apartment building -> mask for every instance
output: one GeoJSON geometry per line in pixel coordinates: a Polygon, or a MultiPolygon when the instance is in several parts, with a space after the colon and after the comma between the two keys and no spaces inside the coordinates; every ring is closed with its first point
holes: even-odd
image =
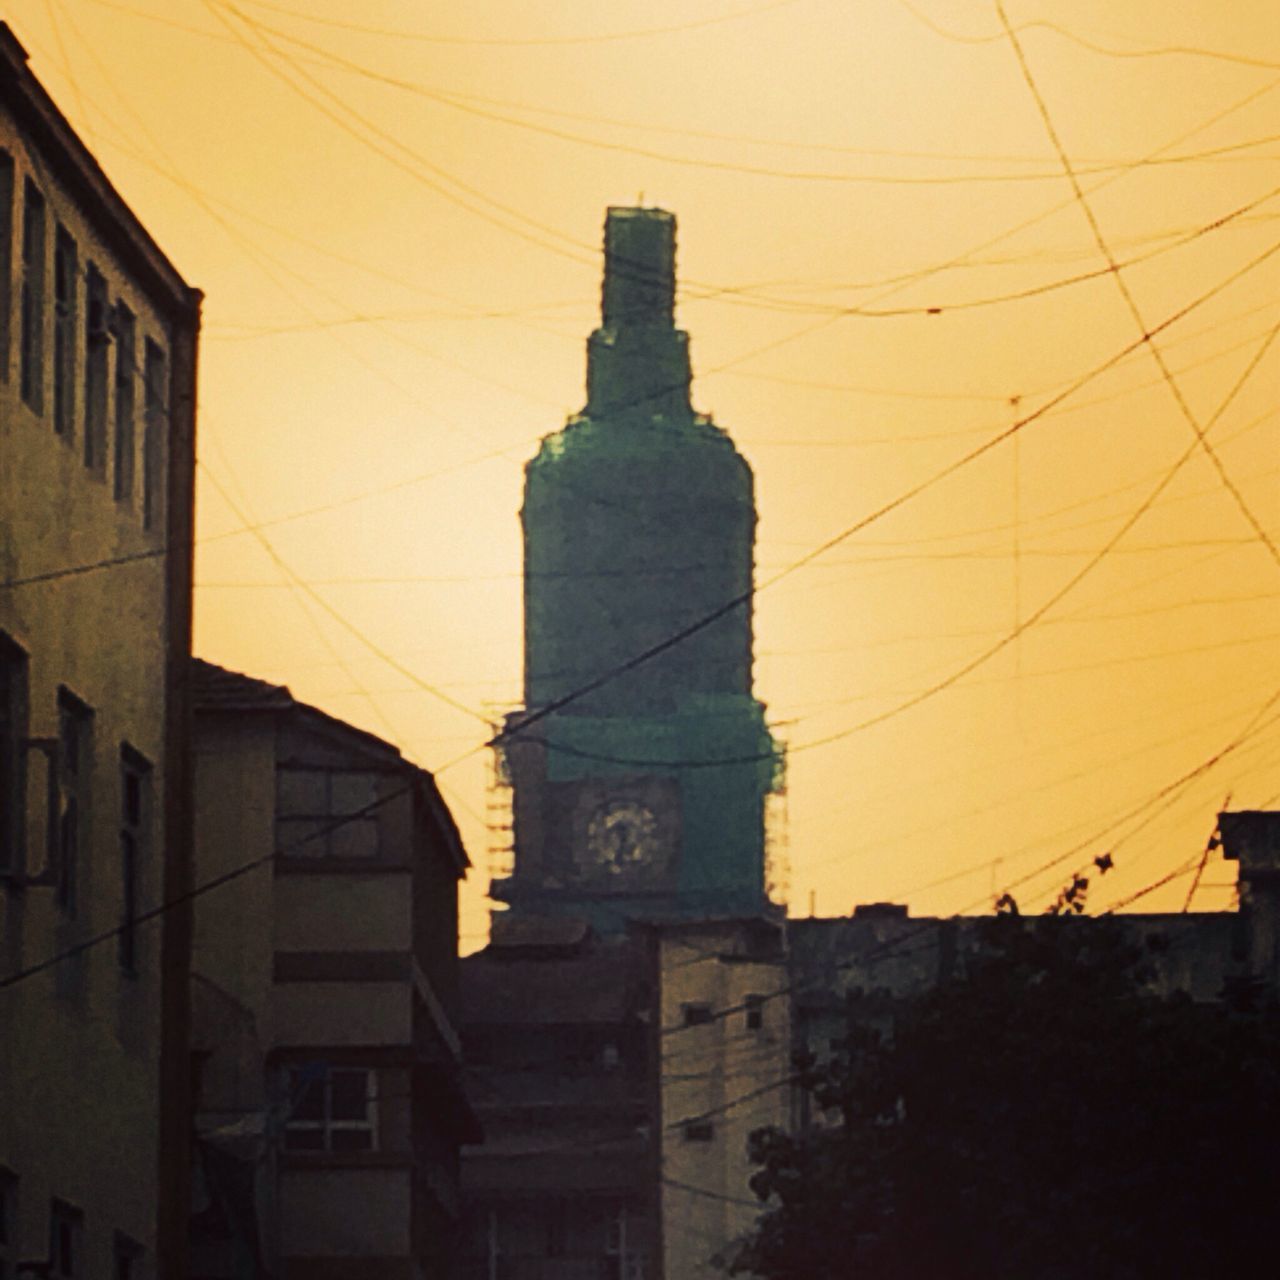
{"type": "Polygon", "coordinates": [[[202,1280],[253,1275],[300,1280],[444,1280],[450,1270],[459,1209],[459,1147],[480,1137],[461,1085],[457,1015],[457,889],[469,863],[453,820],[431,777],[387,743],[294,699],[289,690],[198,661],[194,665],[197,870],[206,891],[197,900],[192,968],[194,1117],[197,1136],[191,1273],[202,1280]]]}
{"type": "Polygon", "coordinates": [[[190,882],[185,683],[190,647],[195,368],[201,302],[131,211],[28,68],[26,53],[7,25],[0,22],[0,1100],[0,1275],[181,1277],[187,1206],[186,1044],[188,911],[180,902],[190,882]]]}

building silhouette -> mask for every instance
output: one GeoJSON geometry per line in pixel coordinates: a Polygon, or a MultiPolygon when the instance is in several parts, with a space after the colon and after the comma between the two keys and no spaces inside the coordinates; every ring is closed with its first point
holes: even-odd
{"type": "Polygon", "coordinates": [[[525,610],[525,707],[509,717],[502,749],[514,795],[514,872],[492,890],[516,912],[587,918],[598,931],[617,931],[627,920],[752,913],[765,908],[764,805],[777,780],[780,758],[752,689],[752,590],[756,518],[752,472],[725,432],[691,407],[688,335],[675,326],[675,218],[659,208],[611,208],[606,223],[601,325],[588,339],[587,406],[547,439],[527,467],[523,510],[525,610]]]}

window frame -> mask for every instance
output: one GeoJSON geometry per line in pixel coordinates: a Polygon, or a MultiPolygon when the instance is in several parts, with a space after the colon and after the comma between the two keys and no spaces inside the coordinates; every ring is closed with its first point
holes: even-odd
{"type": "Polygon", "coordinates": [[[379,1147],[377,1096],[378,1071],[374,1067],[354,1065],[326,1065],[321,1073],[307,1066],[290,1066],[285,1069],[285,1085],[289,1108],[284,1125],[284,1150],[290,1154],[352,1155],[378,1151],[379,1147]],[[357,1075],[364,1076],[364,1118],[333,1117],[334,1077],[357,1075]],[[308,1090],[319,1086],[321,1092],[320,1116],[299,1118],[295,1114],[302,1104],[308,1090]],[[334,1146],[334,1134],[368,1133],[368,1146],[334,1146]],[[320,1146],[291,1144],[290,1137],[300,1134],[319,1134],[320,1146]]]}
{"type": "Polygon", "coordinates": [[[75,1280],[83,1274],[80,1264],[83,1251],[83,1212],[68,1202],[55,1197],[50,1201],[49,1225],[48,1280],[75,1280]]]}
{"type": "Polygon", "coordinates": [[[105,479],[109,461],[109,392],[110,370],[108,347],[110,342],[109,319],[109,292],[106,278],[91,259],[86,264],[84,323],[85,352],[83,378],[84,386],[84,459],[86,468],[97,477],[105,479]]]}
{"type": "Polygon", "coordinates": [[[26,839],[26,742],[29,724],[29,659],[25,650],[4,633],[0,631],[0,878],[9,877],[21,878],[25,872],[26,839]]]}
{"type": "Polygon", "coordinates": [[[130,977],[138,977],[138,900],[141,871],[149,852],[153,804],[151,795],[153,767],[149,761],[126,742],[122,742],[120,750],[119,832],[120,844],[121,904],[117,957],[120,970],[130,977]]]}
{"type": "Polygon", "coordinates": [[[0,381],[7,385],[10,381],[11,314],[14,283],[12,254],[16,185],[16,169],[12,153],[7,148],[0,148],[0,381]]]}
{"type": "Polygon", "coordinates": [[[55,432],[70,442],[75,436],[78,315],[78,247],[74,238],[65,226],[58,222],[55,230],[54,279],[53,423],[55,432]]]}
{"type": "Polygon", "coordinates": [[[137,322],[133,312],[123,300],[117,300],[111,316],[115,342],[114,411],[115,445],[114,452],[114,498],[121,503],[131,503],[134,494],[136,463],[136,394],[135,390],[137,322]]]}
{"type": "Polygon", "coordinates": [[[31,177],[24,179],[22,225],[22,276],[20,350],[20,397],[28,408],[37,415],[44,415],[44,315],[47,268],[47,201],[31,177]]]}
{"type": "Polygon", "coordinates": [[[338,860],[356,863],[377,863],[383,856],[383,835],[379,811],[370,807],[379,802],[385,774],[375,769],[280,763],[276,770],[275,836],[277,853],[282,857],[309,860],[338,860]],[[285,780],[300,775],[322,780],[324,789],[323,807],[319,809],[285,807],[285,780]],[[371,790],[370,799],[352,808],[336,808],[334,789],[335,779],[368,779],[371,790]],[[351,828],[362,828],[371,833],[371,847],[365,852],[335,851],[335,836],[349,835],[351,828]]]}
{"type": "Polygon", "coordinates": [[[58,904],[67,916],[76,917],[78,910],[78,890],[89,845],[86,837],[90,807],[93,754],[93,709],[63,685],[58,689],[58,781],[60,794],[56,896],[58,904]]]}
{"type": "Polygon", "coordinates": [[[144,413],[142,466],[143,528],[152,529],[163,516],[163,487],[161,482],[164,475],[162,443],[167,439],[168,396],[165,384],[168,374],[168,357],[164,348],[150,336],[144,339],[144,413]]]}

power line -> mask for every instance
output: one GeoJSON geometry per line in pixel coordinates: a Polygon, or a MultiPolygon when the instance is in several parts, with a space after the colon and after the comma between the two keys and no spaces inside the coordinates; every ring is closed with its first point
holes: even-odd
{"type": "Polygon", "coordinates": [[[1140,309],[1103,234],[1101,227],[1080,183],[1073,165],[1059,135],[1017,36],[1010,24],[1002,0],[996,0],[996,10],[1049,137],[1060,159],[1075,196],[1120,292],[1180,410],[1195,434],[1198,442],[1247,521],[1280,568],[1280,551],[1228,473],[1217,452],[1208,441],[1204,429],[1188,403],[1143,317],[1140,309]]]}

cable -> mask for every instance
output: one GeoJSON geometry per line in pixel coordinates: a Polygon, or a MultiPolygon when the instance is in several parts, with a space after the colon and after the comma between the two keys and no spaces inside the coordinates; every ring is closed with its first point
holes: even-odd
{"type": "Polygon", "coordinates": [[[413,682],[415,686],[428,693],[452,708],[459,711],[489,727],[492,723],[488,717],[452,697],[439,688],[428,683],[388,653],[331,605],[316,591],[295,575],[260,529],[255,529],[243,510],[208,467],[198,461],[197,466],[204,472],[236,515],[255,536],[276,564],[287,574],[329,615],[387,665],[413,682]]]}
{"type": "MultiPolygon", "coordinates": [[[[994,446],[1016,433],[1105,367],[1113,365],[1119,357],[1113,357],[1069,389],[942,470],[854,524],[786,568],[696,622],[616,668],[532,712],[491,739],[490,746],[522,733],[526,728],[705,628],[807,563],[990,450],[994,446]]],[[[1001,651],[1048,612],[1093,571],[1127,532],[1141,519],[1202,444],[1200,436],[1177,459],[1143,501],[1078,572],[1015,627],[973,659],[910,699],[840,732],[787,748],[789,755],[832,743],[893,718],[946,690],[1001,651]]],[[[1267,337],[1208,422],[1208,428],[1217,422],[1253,373],[1280,332],[1279,324],[1267,337]]],[[[772,752],[709,762],[692,760],[677,761],[681,766],[703,767],[771,760],[772,752]]],[[[663,765],[672,761],[618,759],[616,763],[663,765]]],[[[1125,351],[1129,351],[1148,340],[1145,334],[1125,351]]],[[[1155,334],[1172,322],[1171,317],[1151,331],[1155,334]]],[[[1263,255],[1269,257],[1280,249],[1279,242],[1263,255]]]]}
{"type": "Polygon", "coordinates": [[[92,936],[58,952],[37,963],[0,978],[0,990],[15,986],[66,961],[119,937],[122,933],[159,918],[171,910],[184,905],[285,856],[313,840],[323,837],[352,821],[362,818],[394,800],[412,792],[414,783],[392,791],[357,810],[341,816],[286,845],[275,848],[269,853],[250,860],[212,878],[189,890],[136,915],[131,920],[92,936]]]}
{"type": "Polygon", "coordinates": [[[168,547],[158,547],[78,565],[0,581],[0,589],[13,589],[30,585],[50,582],[87,574],[106,569],[161,557],[167,553],[168,547]]]}
{"type": "Polygon", "coordinates": [[[1081,186],[1069,156],[1054,125],[1045,100],[1036,82],[1019,41],[1009,22],[1002,0],[995,0],[996,10],[1049,137],[1060,159],[1076,198],[1085,216],[1096,242],[1127,305],[1180,410],[1192,429],[1201,447],[1217,471],[1222,483],[1279,568],[1280,551],[1231,478],[1216,451],[1208,442],[1203,428],[1187,402],[1162,353],[1155,344],[1135,299],[1103,234],[1095,214],[1081,186]]]}

